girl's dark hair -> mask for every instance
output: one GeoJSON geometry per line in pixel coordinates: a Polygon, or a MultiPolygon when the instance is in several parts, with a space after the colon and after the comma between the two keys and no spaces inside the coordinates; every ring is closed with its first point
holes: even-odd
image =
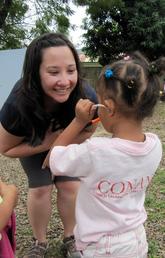
{"type": "Polygon", "coordinates": [[[41,143],[45,135],[49,122],[52,116],[46,112],[44,107],[43,100],[44,93],[43,92],[40,79],[39,71],[42,60],[42,54],[44,49],[51,47],[67,46],[71,51],[74,57],[76,63],[76,67],[78,72],[78,79],[77,84],[75,88],[66,102],[60,104],[59,112],[54,116],[63,129],[71,120],[74,116],[74,111],[75,105],[77,101],[80,97],[83,97],[83,93],[81,85],[82,82],[80,78],[80,64],[78,55],[72,43],[63,34],[59,33],[46,33],[35,39],[31,43],[28,47],[26,51],[23,68],[22,79],[20,88],[17,92],[17,107],[27,125],[31,128],[31,132],[28,140],[31,145],[37,145],[41,143]]]}
{"type": "Polygon", "coordinates": [[[117,104],[118,109],[123,115],[128,116],[134,117],[135,119],[142,120],[146,117],[152,115],[154,107],[159,99],[160,83],[158,76],[165,68],[165,58],[160,58],[154,62],[150,63],[140,52],[137,51],[123,59],[116,61],[111,64],[104,67],[99,78],[97,87],[99,92],[103,92],[104,88],[108,94],[108,98],[112,98],[117,104]],[[110,76],[106,75],[110,71],[110,76]]]}

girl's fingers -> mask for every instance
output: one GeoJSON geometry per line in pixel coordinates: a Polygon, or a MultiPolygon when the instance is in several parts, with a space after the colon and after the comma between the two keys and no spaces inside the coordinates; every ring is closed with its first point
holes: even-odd
{"type": "Polygon", "coordinates": [[[48,165],[49,159],[46,155],[46,157],[42,165],[42,169],[46,169],[44,168],[48,167],[49,163],[48,165]]]}

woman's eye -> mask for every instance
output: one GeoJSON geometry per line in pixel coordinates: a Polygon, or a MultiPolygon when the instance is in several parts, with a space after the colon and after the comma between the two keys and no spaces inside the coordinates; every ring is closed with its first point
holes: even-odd
{"type": "Polygon", "coordinates": [[[56,71],[50,71],[49,73],[52,75],[56,75],[60,72],[56,71]]]}
{"type": "Polygon", "coordinates": [[[74,70],[69,70],[68,73],[74,73],[75,72],[75,68],[74,70]]]}

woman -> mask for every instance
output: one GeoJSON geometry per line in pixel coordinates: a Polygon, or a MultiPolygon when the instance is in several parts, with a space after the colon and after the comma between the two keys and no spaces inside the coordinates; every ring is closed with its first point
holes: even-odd
{"type": "MultiPolygon", "coordinates": [[[[47,249],[46,231],[51,214],[51,193],[54,182],[57,189],[57,204],[59,212],[64,228],[64,242],[67,249],[67,257],[80,257],[79,253],[73,248],[74,243],[73,232],[73,228],[75,223],[74,212],[75,199],[79,184],[78,178],[64,177],[55,177],[52,181],[51,172],[47,169],[42,169],[42,164],[51,145],[60,132],[71,122],[75,115],[75,105],[80,98],[88,98],[97,103],[96,95],[93,89],[85,85],[80,77],[80,68],[78,55],[73,45],[64,35],[57,33],[47,33],[32,41],[27,49],[24,62],[22,78],[16,84],[1,110],[0,115],[0,151],[3,155],[14,158],[19,157],[28,178],[29,187],[27,205],[29,220],[32,227],[34,238],[34,244],[25,257],[44,257],[47,249]]],[[[87,125],[79,136],[74,142],[79,143],[90,137],[95,129],[93,126],[87,125]]]]}

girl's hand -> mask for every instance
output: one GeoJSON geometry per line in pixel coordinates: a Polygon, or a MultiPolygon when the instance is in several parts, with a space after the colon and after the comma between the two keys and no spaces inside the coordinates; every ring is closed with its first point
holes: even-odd
{"type": "Polygon", "coordinates": [[[13,184],[7,184],[1,181],[0,182],[0,193],[2,197],[3,200],[5,201],[6,198],[8,198],[8,196],[12,196],[13,200],[15,204],[14,206],[16,206],[18,197],[18,191],[17,187],[13,184]]]}
{"type": "Polygon", "coordinates": [[[76,119],[81,123],[87,124],[87,123],[91,121],[93,117],[95,112],[95,108],[92,108],[94,105],[95,104],[88,99],[81,99],[77,102],[75,110],[76,119]]]}
{"type": "Polygon", "coordinates": [[[49,161],[50,151],[49,151],[45,159],[44,160],[43,164],[42,165],[42,169],[46,169],[44,168],[49,167],[49,161]]]}

